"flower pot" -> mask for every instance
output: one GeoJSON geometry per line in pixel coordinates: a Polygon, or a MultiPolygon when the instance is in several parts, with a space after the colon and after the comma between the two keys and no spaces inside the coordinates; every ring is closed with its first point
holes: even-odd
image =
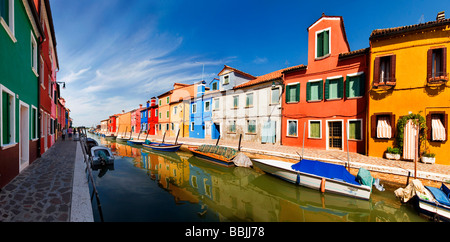
{"type": "Polygon", "coordinates": [[[422,156],[421,159],[422,162],[428,164],[434,164],[435,162],[435,157],[426,157],[422,156]]]}
{"type": "Polygon", "coordinates": [[[386,157],[387,159],[396,160],[400,160],[400,154],[386,153],[386,157]]]}

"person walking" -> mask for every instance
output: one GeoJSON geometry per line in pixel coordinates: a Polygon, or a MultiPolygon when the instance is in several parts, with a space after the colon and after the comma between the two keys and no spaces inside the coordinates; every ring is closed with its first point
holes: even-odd
{"type": "Polygon", "coordinates": [[[72,137],[72,127],[69,127],[68,132],[70,140],[72,137]]]}
{"type": "Polygon", "coordinates": [[[65,127],[62,131],[62,139],[64,142],[65,138],[67,132],[67,130],[65,127]]]}

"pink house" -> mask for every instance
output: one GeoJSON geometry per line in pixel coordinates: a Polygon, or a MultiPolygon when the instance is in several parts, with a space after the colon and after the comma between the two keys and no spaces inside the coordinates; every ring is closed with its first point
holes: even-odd
{"type": "Polygon", "coordinates": [[[140,122],[141,118],[141,110],[143,110],[142,104],[138,105],[140,106],[139,108],[132,111],[131,112],[131,124],[132,136],[136,136],[137,137],[140,132],[141,124],[140,122]]]}

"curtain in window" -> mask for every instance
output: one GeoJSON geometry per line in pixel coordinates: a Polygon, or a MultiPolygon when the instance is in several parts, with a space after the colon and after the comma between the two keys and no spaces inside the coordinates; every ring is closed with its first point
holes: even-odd
{"type": "Polygon", "coordinates": [[[288,128],[288,135],[293,136],[297,136],[297,122],[295,121],[289,121],[288,128]]]}
{"type": "Polygon", "coordinates": [[[437,116],[433,115],[432,118],[432,140],[435,141],[445,141],[446,136],[445,129],[444,125],[442,124],[441,119],[437,116]]]}
{"type": "Polygon", "coordinates": [[[266,123],[265,121],[262,131],[262,143],[275,143],[276,127],[276,122],[274,121],[267,121],[266,123]]]}
{"type": "Polygon", "coordinates": [[[391,138],[392,136],[392,130],[389,118],[388,116],[381,116],[383,117],[379,117],[377,123],[377,138],[391,138]]]}

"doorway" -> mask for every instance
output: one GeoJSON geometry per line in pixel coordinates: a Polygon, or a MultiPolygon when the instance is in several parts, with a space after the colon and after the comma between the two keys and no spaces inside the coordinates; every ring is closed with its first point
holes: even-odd
{"type": "Polygon", "coordinates": [[[21,171],[26,167],[29,165],[29,107],[26,103],[20,102],[20,116],[19,120],[20,124],[19,133],[19,171],[21,171]]]}
{"type": "Polygon", "coordinates": [[[342,146],[343,140],[342,142],[343,137],[342,132],[343,134],[342,121],[327,121],[328,125],[328,148],[331,149],[338,149],[340,150],[344,147],[342,146]]]}

